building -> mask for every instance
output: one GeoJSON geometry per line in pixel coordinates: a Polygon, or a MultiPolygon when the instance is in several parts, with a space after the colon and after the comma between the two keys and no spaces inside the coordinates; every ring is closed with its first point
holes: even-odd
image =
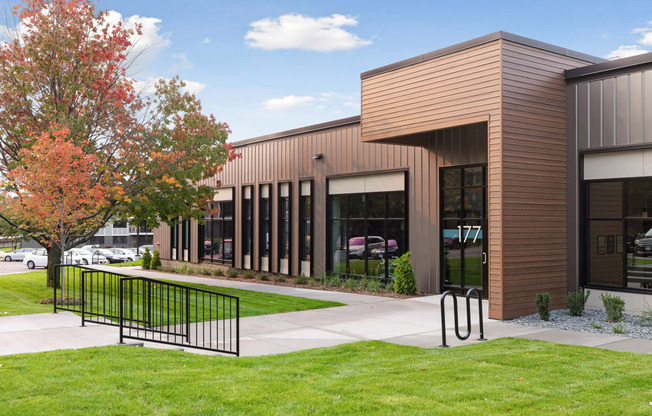
{"type": "MultiPolygon", "coordinates": [[[[84,245],[96,245],[101,248],[110,248],[114,247],[121,248],[130,248],[139,247],[143,245],[152,245],[153,237],[153,230],[144,225],[138,226],[124,222],[113,222],[109,221],[84,245]]],[[[38,248],[42,247],[39,243],[31,239],[22,241],[22,247],[38,248]]]]}
{"type": "Polygon", "coordinates": [[[647,207],[652,201],[652,54],[608,62],[602,59],[504,32],[498,32],[361,74],[361,115],[234,143],[242,158],[228,164],[214,180],[223,184],[213,204],[220,211],[203,225],[185,220],[175,227],[162,226],[154,232],[154,243],[160,243],[162,259],[223,264],[241,268],[291,274],[318,275],[325,272],[386,277],[391,274],[391,259],[410,249],[419,290],[432,293],[476,287],[489,301],[490,318],[505,319],[536,312],[533,302],[536,292],[550,292],[554,307],[562,307],[565,293],[580,286],[621,293],[634,310],[652,301],[652,276],[646,256],[652,253],[652,220],[648,220],[647,207]]]}

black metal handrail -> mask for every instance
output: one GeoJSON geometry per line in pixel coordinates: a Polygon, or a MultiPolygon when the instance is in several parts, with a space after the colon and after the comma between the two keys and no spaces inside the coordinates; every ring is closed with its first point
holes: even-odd
{"type": "Polygon", "coordinates": [[[453,297],[455,332],[456,337],[460,340],[465,340],[469,338],[472,332],[471,319],[471,308],[470,301],[473,294],[477,296],[478,301],[479,323],[480,336],[477,340],[485,341],[483,323],[483,311],[482,298],[479,293],[475,288],[470,288],[466,294],[466,301],[467,333],[464,335],[460,335],[459,328],[459,323],[457,297],[453,291],[447,291],[443,293],[440,300],[441,316],[442,343],[441,348],[445,348],[449,347],[446,342],[445,306],[445,298],[449,295],[453,297]]]}
{"type": "Polygon", "coordinates": [[[120,343],[126,338],[188,347],[239,355],[239,297],[160,280],[132,276],[75,265],[55,265],[56,279],[54,293],[54,312],[62,310],[80,313],[83,327],[88,322],[120,327],[120,343]]]}
{"type": "Polygon", "coordinates": [[[221,352],[239,355],[239,298],[203,289],[142,277],[127,277],[120,279],[120,321],[120,343],[126,338],[221,352]]]}

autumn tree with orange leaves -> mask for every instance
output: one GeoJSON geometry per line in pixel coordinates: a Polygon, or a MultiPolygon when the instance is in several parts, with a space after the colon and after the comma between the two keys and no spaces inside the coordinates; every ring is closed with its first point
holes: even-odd
{"type": "MultiPolygon", "coordinates": [[[[184,91],[184,84],[178,77],[159,81],[152,96],[144,96],[135,91],[134,82],[128,75],[129,55],[140,32],[140,26],[132,29],[108,23],[106,11],[97,11],[92,0],[27,0],[24,6],[15,6],[14,13],[21,24],[11,40],[0,49],[0,217],[34,238],[49,251],[49,266],[59,263],[61,247],[72,247],[87,241],[112,217],[132,218],[137,222],[145,220],[154,227],[161,221],[172,224],[179,218],[203,218],[206,201],[212,200],[216,190],[201,183],[217,173],[225,163],[237,157],[227,142],[229,126],[202,112],[201,103],[195,96],[184,91]]],[[[48,284],[53,284],[53,271],[51,266],[48,270],[48,284]]]]}

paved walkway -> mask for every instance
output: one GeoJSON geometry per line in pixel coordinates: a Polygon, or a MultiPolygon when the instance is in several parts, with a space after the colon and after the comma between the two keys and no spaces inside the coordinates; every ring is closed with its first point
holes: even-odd
{"type": "MultiPolygon", "coordinates": [[[[433,349],[441,344],[440,295],[408,299],[399,299],[243,282],[164,274],[155,272],[122,269],[124,273],[162,278],[184,282],[193,282],[226,287],[231,287],[341,302],[347,306],[244,318],[241,319],[241,355],[252,356],[290,352],[305,349],[330,346],[363,340],[378,340],[433,349]]],[[[0,355],[117,344],[118,328],[91,324],[80,328],[80,318],[72,313],[60,313],[5,317],[0,317],[0,355]]],[[[489,339],[510,336],[609,349],[619,351],[635,352],[652,354],[652,341],[615,336],[592,334],[517,325],[485,318],[485,336],[489,339]]],[[[458,341],[452,329],[454,325],[452,318],[446,324],[448,345],[455,346],[479,341],[458,341]]],[[[477,317],[477,302],[473,302],[473,317],[477,317]]],[[[477,338],[478,330],[474,324],[472,338],[477,338]]],[[[145,344],[157,348],[172,348],[156,344],[145,344]]],[[[484,316],[487,316],[487,301],[483,303],[484,316]]],[[[452,313],[452,302],[448,302],[447,310],[452,313]]],[[[462,314],[461,323],[467,319],[462,314]]]]}

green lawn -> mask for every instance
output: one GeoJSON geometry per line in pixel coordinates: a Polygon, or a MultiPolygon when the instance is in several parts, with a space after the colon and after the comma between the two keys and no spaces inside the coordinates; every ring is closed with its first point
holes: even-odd
{"type": "Polygon", "coordinates": [[[13,249],[11,248],[0,248],[0,252],[4,252],[6,253],[13,252],[13,249]]]}
{"type": "Polygon", "coordinates": [[[113,263],[107,264],[107,266],[118,267],[140,266],[142,266],[142,260],[137,260],[135,261],[119,263],[113,263]]]}
{"type": "Polygon", "coordinates": [[[505,415],[513,414],[578,415],[649,415],[652,410],[652,356],[624,353],[520,339],[500,339],[470,346],[430,350],[372,341],[266,357],[210,357],[174,351],[115,346],[0,357],[1,413],[22,416],[47,414],[230,415],[505,415]]]}
{"type": "MultiPolygon", "coordinates": [[[[53,294],[52,289],[45,286],[45,270],[21,274],[0,276],[0,316],[18,315],[50,312],[54,309],[52,305],[39,305],[39,301],[45,298],[51,298],[53,294]]],[[[243,317],[297,311],[330,307],[343,305],[339,303],[296,297],[220,287],[198,284],[189,284],[189,286],[240,297],[240,316],[243,317]]],[[[194,307],[190,313],[194,313],[194,307]]]]}

